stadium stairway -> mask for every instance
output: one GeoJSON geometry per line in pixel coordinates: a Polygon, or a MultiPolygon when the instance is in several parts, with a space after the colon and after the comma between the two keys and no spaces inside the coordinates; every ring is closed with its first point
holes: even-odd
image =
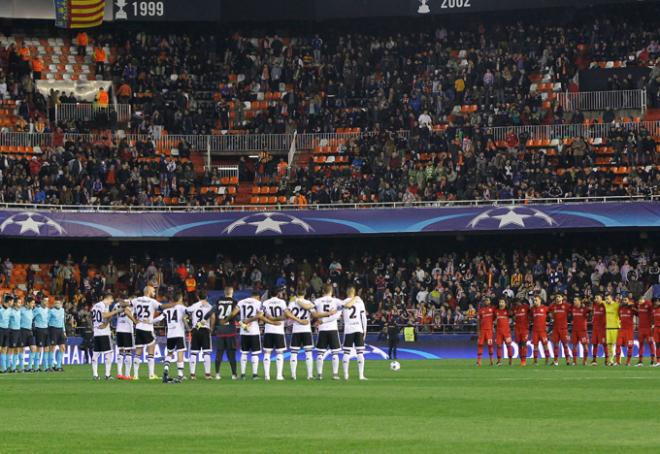
{"type": "Polygon", "coordinates": [[[239,205],[248,205],[252,196],[253,182],[240,182],[238,190],[236,196],[234,204],[239,205]]]}

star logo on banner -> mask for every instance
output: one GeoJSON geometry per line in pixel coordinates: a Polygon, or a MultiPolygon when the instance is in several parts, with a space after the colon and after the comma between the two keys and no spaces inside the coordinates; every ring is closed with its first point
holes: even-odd
{"type": "Polygon", "coordinates": [[[225,228],[222,233],[230,235],[239,229],[241,234],[252,233],[257,236],[264,233],[283,234],[284,232],[283,228],[294,225],[295,229],[287,228],[287,233],[298,233],[301,231],[308,233],[314,230],[308,223],[299,218],[286,214],[268,212],[246,216],[235,221],[225,228]]]}
{"type": "Polygon", "coordinates": [[[466,227],[473,229],[482,224],[491,220],[496,220],[498,224],[494,225],[499,229],[509,226],[513,226],[523,228],[532,228],[538,226],[538,223],[531,221],[538,220],[548,226],[557,225],[557,222],[549,215],[537,209],[528,207],[506,207],[490,209],[472,218],[466,227]]]}
{"type": "Polygon", "coordinates": [[[43,235],[50,236],[54,234],[61,235],[65,233],[65,229],[57,222],[51,218],[43,214],[35,212],[21,212],[5,219],[0,225],[0,233],[11,235],[32,235],[39,236],[43,235]]]}

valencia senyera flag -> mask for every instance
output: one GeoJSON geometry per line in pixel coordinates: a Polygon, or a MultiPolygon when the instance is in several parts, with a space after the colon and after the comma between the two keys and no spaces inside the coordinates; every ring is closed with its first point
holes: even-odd
{"type": "Polygon", "coordinates": [[[105,0],[54,0],[56,13],[56,26],[64,28],[86,28],[98,26],[103,22],[105,7],[105,0]]]}

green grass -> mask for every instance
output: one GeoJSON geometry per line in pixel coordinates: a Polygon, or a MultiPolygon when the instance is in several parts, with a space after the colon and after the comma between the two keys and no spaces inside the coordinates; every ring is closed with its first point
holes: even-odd
{"type": "MultiPolygon", "coordinates": [[[[660,448],[660,368],[550,367],[474,367],[472,361],[436,361],[403,361],[400,372],[390,372],[387,361],[367,361],[368,382],[298,381],[281,382],[187,381],[179,385],[164,385],[159,382],[92,382],[89,366],[70,366],[64,373],[0,375],[0,452],[161,452],[363,452],[509,452],[536,451],[559,452],[658,452],[660,448]]],[[[304,375],[304,361],[299,361],[298,375],[304,375]]]]}

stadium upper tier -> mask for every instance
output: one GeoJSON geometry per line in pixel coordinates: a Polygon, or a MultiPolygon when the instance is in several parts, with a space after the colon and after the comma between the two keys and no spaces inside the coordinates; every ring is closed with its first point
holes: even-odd
{"type": "MultiPolygon", "coordinates": [[[[207,167],[202,153],[193,151],[183,142],[172,149],[161,148],[158,141],[144,137],[139,140],[119,139],[109,132],[93,141],[83,140],[84,135],[23,135],[19,137],[49,137],[49,145],[33,146],[0,145],[0,201],[11,204],[90,205],[160,207],[164,206],[293,205],[299,207],[340,204],[356,205],[468,200],[487,201],[504,200],[521,202],[544,198],[556,200],[586,197],[647,197],[660,195],[660,126],[656,123],[632,123],[629,130],[617,125],[607,128],[602,138],[576,135],[561,139],[531,139],[525,130],[517,134],[512,129],[503,140],[497,140],[490,129],[454,128],[432,134],[424,133],[398,134],[391,132],[347,135],[318,140],[312,151],[299,151],[290,168],[285,160],[263,153],[257,157],[223,158],[223,162],[207,167]]],[[[0,135],[1,141],[12,135],[0,135]]]]}
{"type": "MultiPolygon", "coordinates": [[[[483,17],[467,17],[459,21],[442,20],[404,24],[397,30],[386,27],[376,29],[361,22],[342,25],[320,24],[312,34],[282,30],[280,35],[245,29],[214,34],[133,32],[118,26],[110,33],[102,29],[88,37],[39,35],[28,31],[0,38],[0,63],[7,88],[0,88],[4,97],[24,102],[3,122],[11,129],[48,128],[58,103],[81,101],[69,93],[35,94],[33,78],[71,80],[97,78],[114,82],[110,99],[132,105],[134,114],[129,126],[133,132],[145,132],[160,126],[172,134],[211,134],[229,130],[259,133],[308,132],[333,132],[340,128],[371,130],[379,128],[414,129],[421,123],[439,127],[448,124],[495,125],[578,123],[585,119],[581,112],[568,112],[558,100],[557,93],[576,88],[576,72],[582,68],[654,67],[659,54],[659,16],[632,7],[612,21],[609,9],[587,10],[567,16],[553,14],[500,17],[486,24],[483,17]]],[[[650,107],[657,103],[659,68],[644,78],[611,77],[607,90],[646,88],[650,107]]],[[[66,120],[60,125],[67,131],[80,131],[95,126],[66,120]]]]}

